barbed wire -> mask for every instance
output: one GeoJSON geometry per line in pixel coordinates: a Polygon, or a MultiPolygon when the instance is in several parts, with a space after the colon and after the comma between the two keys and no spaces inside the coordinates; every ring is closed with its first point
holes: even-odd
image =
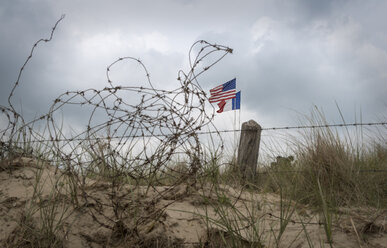
{"type": "MultiPolygon", "coordinates": [[[[342,127],[348,127],[371,126],[387,126],[387,122],[369,122],[367,123],[350,123],[336,124],[316,125],[294,126],[273,127],[261,128],[262,131],[291,130],[300,129],[315,129],[319,128],[342,127]]],[[[162,137],[166,137],[175,135],[171,133],[169,134],[153,134],[131,135],[108,136],[106,137],[88,137],[88,139],[96,141],[101,140],[108,139],[112,140],[126,138],[143,138],[162,137]]],[[[228,130],[201,131],[196,132],[197,135],[212,134],[228,133],[243,132],[241,131],[248,132],[257,132],[254,130],[230,129],[228,130]]],[[[54,141],[58,142],[71,141],[82,141],[86,138],[78,137],[71,137],[73,138],[61,139],[52,140],[54,139],[47,139],[31,140],[28,142],[50,142],[54,141]]],[[[12,141],[15,143],[24,143],[24,141],[12,141]]]]}
{"type": "MultiPolygon", "coordinates": [[[[46,159],[60,167],[66,174],[71,176],[74,183],[80,192],[88,213],[97,223],[112,230],[133,228],[136,234],[138,227],[148,224],[162,214],[168,204],[156,209],[157,203],[181,184],[194,185],[204,166],[209,163],[202,146],[200,135],[214,135],[219,141],[214,156],[221,154],[224,148],[221,133],[249,132],[254,130],[218,130],[214,124],[215,109],[210,110],[207,95],[199,83],[199,76],[208,71],[228,54],[232,53],[232,49],[226,46],[214,44],[201,40],[194,43],[189,50],[189,61],[190,67],[187,72],[178,71],[177,85],[174,90],[163,90],[155,88],[147,68],[141,60],[130,56],[120,57],[106,68],[107,87],[100,89],[88,89],[73,91],[67,91],[55,98],[47,113],[27,122],[12,104],[12,98],[21,83],[24,70],[33,57],[35,48],[39,43],[52,41],[55,30],[64,17],[63,15],[55,24],[48,38],[38,40],[33,46],[29,55],[20,70],[16,81],[8,98],[8,106],[0,106],[0,116],[6,127],[0,131],[0,159],[21,155],[16,149],[28,150],[31,143],[39,143],[47,148],[47,153],[52,157],[46,159]],[[131,62],[140,67],[145,79],[144,86],[129,85],[121,86],[116,85],[111,74],[122,61],[131,62]],[[87,122],[84,128],[72,134],[65,133],[60,117],[64,108],[69,107],[87,108],[87,122]],[[93,176],[98,183],[107,184],[109,193],[101,197],[87,191],[86,179],[93,176]],[[132,193],[144,185],[149,189],[153,189],[155,194],[149,199],[145,200],[132,193]],[[172,168],[177,163],[170,163],[175,156],[184,156],[184,169],[172,168]],[[175,178],[168,188],[158,190],[155,185],[162,185],[161,178],[175,178]],[[133,189],[124,191],[124,185],[130,178],[133,189]],[[40,132],[34,127],[41,123],[45,132],[40,132]],[[152,137],[158,140],[158,144],[151,144],[152,137]],[[123,225],[124,221],[132,223],[132,227],[123,225]],[[124,98],[122,94],[128,94],[134,99],[124,98]]],[[[263,127],[261,131],[339,127],[374,126],[387,125],[385,122],[365,123],[337,124],[276,127],[263,127]]]]}
{"type": "MultiPolygon", "coordinates": [[[[118,227],[123,234],[130,228],[137,234],[139,227],[151,223],[166,207],[155,208],[155,204],[167,193],[183,183],[192,185],[196,183],[197,176],[206,162],[205,152],[201,144],[198,132],[202,129],[218,130],[213,123],[215,108],[208,112],[208,99],[199,82],[199,76],[208,71],[228,54],[233,53],[231,48],[201,40],[194,43],[188,53],[190,68],[186,71],[178,70],[176,88],[168,91],[155,88],[147,68],[141,60],[130,56],[120,57],[106,68],[107,87],[100,89],[93,88],[66,92],[56,97],[46,113],[27,122],[13,105],[13,98],[17,89],[22,85],[23,73],[35,54],[35,49],[38,44],[52,41],[56,30],[64,16],[57,20],[48,37],[40,39],[33,45],[30,53],[21,68],[8,98],[8,106],[0,106],[0,118],[5,127],[0,132],[0,158],[9,161],[21,154],[18,150],[29,151],[31,143],[39,143],[37,149],[43,145],[48,158],[44,158],[63,170],[80,190],[83,201],[89,206],[87,212],[100,225],[114,230],[118,227]],[[130,66],[134,64],[144,78],[142,85],[116,85],[112,74],[124,60],[130,66]],[[70,107],[73,112],[75,107],[80,111],[86,109],[86,125],[71,134],[64,131],[62,115],[65,110],[70,107]],[[131,187],[138,189],[144,185],[156,191],[149,201],[138,200],[131,190],[121,191],[128,179],[132,180],[131,187]],[[86,178],[94,175],[96,182],[107,183],[109,193],[101,198],[86,190],[86,178]],[[171,174],[177,174],[167,189],[156,189],[154,184],[162,184],[161,179],[171,174]],[[184,170],[171,169],[171,160],[176,156],[184,156],[184,170]],[[149,137],[157,137],[159,142],[151,144],[149,137]],[[38,132],[37,126],[42,127],[43,132],[38,132]],[[132,214],[140,208],[142,213],[132,214]],[[131,205],[142,207],[127,208],[131,205]]],[[[219,136],[219,153],[223,150],[223,138],[219,136]]]]}
{"type": "MultiPolygon", "coordinates": [[[[256,174],[260,174],[264,175],[271,174],[279,174],[283,173],[287,174],[288,173],[297,173],[310,172],[311,170],[275,170],[271,169],[270,171],[266,171],[256,172],[256,174]]],[[[362,169],[358,170],[354,170],[355,173],[372,173],[387,172],[387,169],[362,169]]],[[[318,171],[317,169],[316,171],[318,171]]]]}
{"type": "Polygon", "coordinates": [[[263,131],[274,130],[282,130],[301,129],[310,129],[321,128],[340,127],[348,127],[367,126],[374,126],[387,125],[387,122],[370,122],[368,123],[349,123],[333,124],[315,125],[295,126],[276,127],[262,128],[263,131]]]}

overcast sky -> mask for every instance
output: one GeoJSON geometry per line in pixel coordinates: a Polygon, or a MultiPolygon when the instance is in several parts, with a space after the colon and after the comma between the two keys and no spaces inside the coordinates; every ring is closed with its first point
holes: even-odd
{"type": "MultiPolygon", "coordinates": [[[[17,77],[18,71],[28,55],[32,45],[36,40],[48,36],[53,25],[62,14],[67,14],[59,26],[52,41],[39,46],[26,70],[14,99],[15,104],[23,107],[23,112],[38,115],[46,112],[56,97],[66,90],[108,87],[105,75],[106,66],[119,57],[128,56],[140,58],[147,67],[157,87],[178,88],[177,73],[179,69],[187,69],[189,48],[197,40],[202,39],[234,48],[234,53],[226,57],[198,80],[202,87],[207,90],[236,77],[238,87],[242,92],[242,122],[252,118],[265,127],[296,125],[301,114],[308,114],[315,105],[322,108],[331,123],[340,123],[340,116],[336,106],[336,101],[347,122],[352,122],[361,115],[364,122],[378,121],[386,116],[387,102],[387,1],[364,0],[253,0],[249,1],[209,0],[149,0],[133,1],[66,0],[61,1],[41,0],[0,0],[0,74],[1,78],[0,105],[6,105],[8,95],[17,77]]],[[[121,80],[123,85],[138,82],[130,74],[130,69],[122,68],[128,77],[121,80]]],[[[232,112],[216,116],[217,123],[225,123],[233,118],[232,112]]]]}

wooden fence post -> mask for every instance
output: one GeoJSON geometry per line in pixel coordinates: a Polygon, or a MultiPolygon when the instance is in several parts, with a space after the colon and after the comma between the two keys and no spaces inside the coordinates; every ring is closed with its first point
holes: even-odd
{"type": "Polygon", "coordinates": [[[249,120],[248,122],[244,122],[242,125],[240,140],[238,151],[238,155],[237,162],[241,173],[243,178],[249,180],[253,180],[255,177],[257,165],[259,150],[260,141],[262,128],[258,123],[253,120],[249,120]]]}

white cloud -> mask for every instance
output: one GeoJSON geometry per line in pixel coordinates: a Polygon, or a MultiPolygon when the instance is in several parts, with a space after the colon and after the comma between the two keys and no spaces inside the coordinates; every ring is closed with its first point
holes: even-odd
{"type": "Polygon", "coordinates": [[[87,36],[84,36],[79,44],[79,49],[82,53],[85,58],[93,59],[96,55],[101,56],[112,54],[122,54],[123,51],[141,51],[145,53],[151,50],[154,50],[161,53],[166,53],[170,51],[169,42],[167,36],[162,34],[158,32],[153,32],[142,34],[125,34],[121,31],[116,31],[109,33],[101,33],[91,34],[87,36]]]}
{"type": "Polygon", "coordinates": [[[256,21],[253,25],[251,29],[251,34],[254,45],[252,52],[257,54],[260,50],[264,48],[266,42],[273,41],[275,38],[276,32],[275,34],[277,27],[278,29],[278,24],[277,22],[270,18],[265,16],[266,17],[262,17],[256,21]]]}

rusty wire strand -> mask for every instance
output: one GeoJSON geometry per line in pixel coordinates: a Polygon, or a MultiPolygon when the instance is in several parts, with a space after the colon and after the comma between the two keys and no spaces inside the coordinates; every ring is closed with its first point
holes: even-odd
{"type": "MultiPolygon", "coordinates": [[[[265,127],[261,128],[262,131],[292,130],[307,129],[329,128],[332,127],[347,127],[370,126],[383,126],[387,125],[387,122],[371,122],[369,123],[359,123],[337,124],[316,125],[296,126],[270,127],[265,128],[265,127]]],[[[175,134],[170,133],[168,134],[158,134],[136,135],[124,135],[104,137],[91,137],[90,140],[117,139],[127,138],[158,137],[165,137],[172,136],[175,134]]],[[[199,135],[212,134],[228,133],[239,132],[257,132],[254,130],[230,129],[228,130],[201,131],[195,132],[199,135]]],[[[74,136],[68,139],[58,139],[55,141],[81,141],[85,139],[80,137],[83,134],[79,134],[76,136],[74,136]]],[[[49,142],[54,140],[48,139],[41,137],[36,140],[32,140],[29,142],[49,142]]],[[[16,143],[21,143],[25,141],[16,142],[16,143]]],[[[44,116],[40,117],[43,118],[44,116]]],[[[114,122],[111,123],[114,124],[114,122]]]]}

